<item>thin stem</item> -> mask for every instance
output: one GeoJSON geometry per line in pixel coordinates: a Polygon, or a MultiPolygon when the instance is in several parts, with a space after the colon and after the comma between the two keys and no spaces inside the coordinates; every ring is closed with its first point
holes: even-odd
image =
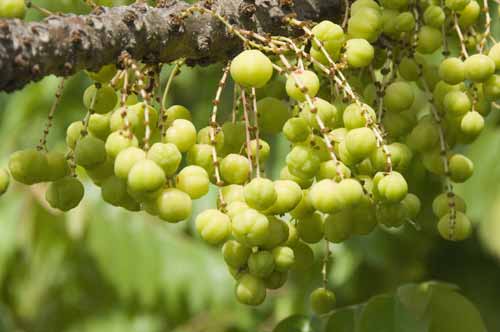
{"type": "Polygon", "coordinates": [[[483,6],[482,10],[484,11],[485,15],[485,30],[482,38],[479,45],[479,51],[481,54],[484,50],[486,43],[487,40],[490,35],[491,31],[491,16],[489,10],[488,0],[483,0],[483,6]]]}
{"type": "Polygon", "coordinates": [[[256,95],[256,91],[254,87],[251,88],[252,105],[254,117],[254,127],[256,146],[255,158],[256,170],[256,176],[260,178],[260,158],[259,160],[261,142],[260,141],[259,126],[258,117],[257,100],[256,95]]]}
{"type": "Polygon", "coordinates": [[[248,112],[248,107],[246,94],[245,89],[241,89],[241,96],[243,108],[243,112],[245,125],[246,143],[247,156],[249,160],[250,168],[251,173],[253,174],[253,164],[252,160],[253,158],[251,150],[251,143],[250,122],[248,112]]]}
{"type": "Polygon", "coordinates": [[[56,14],[54,13],[49,10],[35,4],[31,1],[26,1],[26,7],[29,8],[33,8],[39,11],[40,12],[45,16],[52,16],[56,14]]]}
{"type": "Polygon", "coordinates": [[[328,240],[324,239],[325,243],[325,252],[323,260],[322,269],[322,276],[323,286],[326,290],[328,287],[328,265],[331,254],[330,247],[328,240]]]}
{"type": "Polygon", "coordinates": [[[165,128],[166,129],[164,124],[167,119],[166,118],[166,103],[168,95],[169,92],[173,81],[175,77],[178,73],[180,69],[183,65],[185,61],[185,59],[181,59],[175,63],[175,65],[170,74],[165,87],[162,98],[160,112],[160,130],[163,136],[164,132],[165,128]]]}
{"type": "Polygon", "coordinates": [[[37,147],[38,150],[43,150],[48,151],[46,144],[47,143],[47,139],[51,126],[52,128],[52,123],[55,112],[61,100],[65,82],[65,78],[62,78],[59,84],[55,94],[55,98],[53,102],[50,110],[48,116],[46,124],[44,129],[42,138],[40,139],[39,144],[37,147]]]}
{"type": "Polygon", "coordinates": [[[466,48],[464,37],[458,22],[458,17],[456,13],[454,15],[454,27],[456,31],[457,35],[459,39],[461,50],[461,55],[462,59],[465,59],[469,57],[469,55],[466,48]]]}

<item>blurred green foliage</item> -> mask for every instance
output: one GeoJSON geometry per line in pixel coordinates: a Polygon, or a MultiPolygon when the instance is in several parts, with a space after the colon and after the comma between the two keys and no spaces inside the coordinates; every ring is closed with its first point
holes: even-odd
{"type": "MultiPolygon", "coordinates": [[[[287,286],[271,295],[263,306],[253,309],[236,303],[233,296],[233,283],[216,248],[210,247],[198,240],[191,222],[178,225],[166,225],[145,214],[129,213],[103,204],[98,189],[87,180],[85,201],[75,210],[63,215],[51,210],[44,201],[44,186],[28,187],[14,184],[9,193],[0,199],[0,331],[57,332],[229,332],[246,331],[259,332],[272,331],[277,322],[293,314],[309,315],[308,293],[320,284],[320,268],[319,263],[306,275],[293,275],[287,286]]],[[[342,245],[334,245],[330,276],[330,282],[338,297],[339,307],[368,302],[371,297],[387,292],[400,295],[403,289],[398,287],[404,283],[431,280],[442,280],[458,285],[465,296],[480,310],[489,331],[500,331],[500,289],[497,284],[500,276],[500,168],[496,154],[500,148],[499,115],[491,114],[486,132],[466,152],[475,163],[477,171],[470,181],[457,189],[468,201],[470,215],[476,223],[477,235],[462,243],[447,243],[435,235],[435,219],[425,210],[419,223],[424,226],[420,232],[410,226],[391,232],[379,230],[367,237],[353,239],[342,245]]],[[[0,94],[0,165],[5,165],[9,154],[18,149],[35,145],[40,137],[59,79],[50,77],[10,95],[0,94]]],[[[186,105],[191,109],[197,129],[206,126],[221,69],[218,65],[205,68],[185,69],[176,79],[168,102],[186,105]]],[[[65,128],[72,122],[85,116],[81,96],[89,81],[83,73],[68,80],[47,145],[53,149],[63,149],[65,128]]],[[[40,0],[34,2],[53,11],[85,13],[90,9],[80,0],[40,0]]],[[[270,139],[274,155],[269,172],[274,175],[281,168],[288,145],[279,137],[270,139]]],[[[195,213],[214,204],[213,193],[196,202],[195,213]]],[[[228,88],[223,96],[223,118],[228,116],[232,89],[228,88]]],[[[296,315],[295,321],[313,332],[315,327],[296,315]]],[[[41,15],[31,10],[28,19],[39,20],[41,15]]],[[[373,298],[384,305],[394,297],[373,298]]],[[[433,188],[425,188],[430,202],[433,188]]],[[[315,248],[317,258],[322,256],[321,248],[315,248]]],[[[461,298],[452,302],[467,301],[463,306],[471,306],[468,301],[461,298]]],[[[115,5],[132,1],[114,1],[115,5]]]]}

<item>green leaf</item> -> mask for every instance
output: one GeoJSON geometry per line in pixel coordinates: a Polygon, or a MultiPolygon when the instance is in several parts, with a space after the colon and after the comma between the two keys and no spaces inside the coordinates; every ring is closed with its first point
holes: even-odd
{"type": "Polygon", "coordinates": [[[486,332],[486,328],[479,312],[471,302],[459,293],[442,287],[437,287],[432,289],[432,295],[429,307],[429,313],[431,317],[429,332],[486,332]]]}
{"type": "Polygon", "coordinates": [[[380,295],[375,297],[374,297],[367,302],[362,313],[359,324],[359,332],[400,332],[395,329],[394,318],[394,313],[395,301],[393,297],[389,295],[380,295]]]}
{"type": "Polygon", "coordinates": [[[295,315],[287,318],[279,323],[277,327],[272,332],[317,332],[313,328],[311,321],[308,317],[300,315],[295,315]]]}
{"type": "Polygon", "coordinates": [[[330,317],[326,326],[325,332],[351,332],[355,331],[356,311],[355,307],[350,307],[352,308],[347,308],[338,310],[333,313],[330,317]]]}

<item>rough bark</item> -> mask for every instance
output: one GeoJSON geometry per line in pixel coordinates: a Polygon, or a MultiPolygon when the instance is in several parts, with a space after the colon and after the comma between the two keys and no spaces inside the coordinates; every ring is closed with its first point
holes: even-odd
{"type": "MultiPolygon", "coordinates": [[[[89,15],[71,15],[51,16],[40,22],[27,23],[20,20],[0,20],[0,91],[12,91],[21,88],[31,81],[36,81],[48,75],[68,76],[82,69],[97,70],[105,64],[116,63],[122,51],[126,50],[136,59],[149,63],[167,63],[180,58],[186,58],[190,64],[207,64],[227,59],[241,49],[241,42],[228,32],[224,25],[210,15],[193,15],[181,21],[178,15],[191,5],[179,0],[168,0],[163,2],[162,8],[151,7],[144,4],[110,8],[101,7],[89,15]]],[[[339,16],[340,10],[339,0],[216,0],[211,2],[211,8],[226,17],[233,25],[260,32],[288,35],[294,32],[282,24],[282,20],[286,15],[295,14],[301,20],[319,20],[339,16]]]]}

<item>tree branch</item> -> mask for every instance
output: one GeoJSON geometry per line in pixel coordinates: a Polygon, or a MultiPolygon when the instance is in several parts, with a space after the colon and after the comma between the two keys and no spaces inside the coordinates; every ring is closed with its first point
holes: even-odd
{"type": "MultiPolygon", "coordinates": [[[[51,16],[40,22],[27,23],[20,20],[0,20],[0,91],[13,91],[21,88],[31,81],[36,81],[48,75],[68,76],[82,69],[97,70],[103,65],[117,62],[122,51],[126,50],[136,59],[149,63],[167,63],[180,58],[186,58],[188,64],[206,64],[226,60],[241,49],[241,42],[228,32],[222,23],[208,14],[191,16],[181,21],[178,15],[191,5],[179,0],[166,0],[161,8],[151,7],[144,4],[110,8],[99,7],[92,15],[73,15],[51,16]]],[[[282,20],[286,15],[295,14],[302,20],[316,20],[337,18],[341,12],[339,0],[213,0],[212,9],[224,16],[231,24],[254,31],[285,35],[293,33],[290,28],[283,25],[282,20]]]]}

